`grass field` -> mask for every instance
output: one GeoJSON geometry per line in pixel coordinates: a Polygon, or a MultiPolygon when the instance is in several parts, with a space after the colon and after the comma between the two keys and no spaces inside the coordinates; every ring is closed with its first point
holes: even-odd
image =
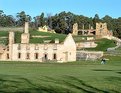
{"type": "Polygon", "coordinates": [[[59,63],[61,64],[53,63],[41,63],[17,62],[0,62],[0,93],[121,93],[121,58],[119,57],[114,57],[116,56],[108,57],[108,56],[106,57],[110,59],[105,65],[100,64],[100,61],[84,61],[68,63],[59,63]]]}
{"type": "Polygon", "coordinates": [[[116,46],[116,42],[113,40],[109,40],[104,38],[102,39],[97,40],[94,42],[98,44],[97,47],[93,48],[88,48],[84,50],[98,51],[102,51],[106,52],[107,50],[107,48],[115,47],[116,46]]]}

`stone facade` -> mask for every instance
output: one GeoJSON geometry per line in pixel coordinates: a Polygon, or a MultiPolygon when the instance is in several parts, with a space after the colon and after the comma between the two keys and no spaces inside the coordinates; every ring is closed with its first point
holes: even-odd
{"type": "Polygon", "coordinates": [[[49,27],[45,25],[46,26],[40,27],[39,26],[38,31],[44,32],[48,32],[55,33],[55,31],[50,28],[49,27]]]}
{"type": "Polygon", "coordinates": [[[73,26],[73,35],[78,35],[78,24],[76,22],[73,26]]]}
{"type": "Polygon", "coordinates": [[[25,23],[25,30],[23,34],[21,36],[21,43],[15,43],[14,40],[15,39],[14,36],[14,32],[10,32],[9,35],[9,42],[8,46],[5,46],[4,49],[1,45],[1,49],[4,51],[1,51],[0,56],[0,60],[3,60],[8,61],[6,60],[13,61],[29,61],[46,62],[50,62],[52,61],[61,62],[76,61],[76,45],[71,34],[69,34],[66,38],[63,43],[59,43],[59,40],[57,39],[55,39],[55,43],[51,44],[46,42],[42,44],[33,44],[29,43],[29,34],[28,25],[29,27],[28,23],[25,23]]]}
{"type": "Polygon", "coordinates": [[[96,23],[96,35],[107,36],[108,35],[112,35],[112,31],[111,33],[107,28],[107,23],[103,23],[99,22],[101,23],[96,23]]]}
{"type": "Polygon", "coordinates": [[[90,48],[94,48],[98,45],[93,41],[89,42],[88,40],[87,42],[83,42],[77,43],[76,44],[77,49],[90,48]]]}
{"type": "Polygon", "coordinates": [[[25,22],[25,26],[24,31],[26,32],[22,33],[21,38],[21,43],[26,43],[24,44],[29,43],[29,36],[30,38],[29,30],[29,26],[28,22],[25,22]]]}
{"type": "Polygon", "coordinates": [[[77,51],[76,56],[78,61],[79,60],[96,60],[102,57],[103,57],[103,52],[101,51],[77,51]]]}
{"type": "Polygon", "coordinates": [[[107,29],[107,23],[103,23],[99,22],[101,23],[96,23],[96,29],[93,29],[91,25],[89,25],[89,29],[84,29],[84,25],[83,24],[83,29],[78,29],[78,25],[76,22],[73,26],[73,33],[71,34],[76,35],[91,35],[102,36],[113,35],[112,32],[107,29]]]}

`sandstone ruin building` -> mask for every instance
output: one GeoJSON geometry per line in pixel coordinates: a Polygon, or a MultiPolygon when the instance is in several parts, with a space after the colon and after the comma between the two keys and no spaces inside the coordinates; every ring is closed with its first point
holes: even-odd
{"type": "Polygon", "coordinates": [[[22,32],[21,39],[21,43],[16,43],[15,40],[15,36],[14,32],[9,32],[9,44],[6,46],[4,46],[0,45],[0,60],[7,61],[34,61],[43,62],[52,61],[61,62],[76,61],[76,45],[71,34],[68,35],[65,39],[63,43],[59,43],[59,40],[57,39],[56,38],[55,43],[49,44],[51,43],[35,44],[29,43],[30,37],[29,29],[29,25],[27,21],[25,24],[25,29],[23,34],[22,32]]]}
{"type": "Polygon", "coordinates": [[[71,34],[76,35],[90,35],[103,36],[112,35],[112,32],[107,29],[107,23],[103,23],[99,22],[101,23],[96,23],[96,29],[92,29],[94,28],[89,25],[89,29],[84,29],[84,25],[83,24],[83,29],[78,29],[78,25],[76,22],[73,26],[73,33],[71,34]]]}
{"type": "Polygon", "coordinates": [[[51,28],[45,25],[46,26],[40,27],[39,26],[38,31],[46,32],[55,33],[55,31],[51,29],[51,28]]]}

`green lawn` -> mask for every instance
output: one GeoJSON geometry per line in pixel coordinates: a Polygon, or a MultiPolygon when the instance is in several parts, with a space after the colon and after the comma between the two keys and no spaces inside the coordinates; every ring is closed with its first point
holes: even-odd
{"type": "Polygon", "coordinates": [[[67,35],[63,34],[51,33],[46,32],[34,31],[30,31],[30,35],[31,35],[30,39],[30,43],[43,43],[44,40],[51,40],[50,44],[51,43],[54,43],[55,39],[57,39],[58,38],[60,42],[63,42],[67,35]],[[44,37],[40,38],[37,38],[33,37],[35,38],[31,37],[34,35],[35,36],[48,36],[46,37],[42,38],[44,37]]]}
{"type": "Polygon", "coordinates": [[[109,62],[108,60],[107,63],[103,65],[100,64],[100,61],[86,61],[67,63],[59,63],[61,64],[53,63],[39,63],[19,62],[0,62],[0,93],[121,93],[121,57],[117,57],[113,56],[112,57],[106,56],[106,58],[109,58],[109,62]]]}
{"type": "Polygon", "coordinates": [[[88,48],[84,50],[89,50],[94,51],[92,50],[97,51],[104,51],[104,53],[107,49],[108,48],[115,47],[116,46],[116,42],[113,40],[111,40],[105,39],[104,38],[102,39],[97,40],[94,42],[98,44],[96,48],[88,48]]]}

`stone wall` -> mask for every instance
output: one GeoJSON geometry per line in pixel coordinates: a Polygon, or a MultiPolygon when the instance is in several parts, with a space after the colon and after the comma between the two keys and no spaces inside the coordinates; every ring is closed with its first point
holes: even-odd
{"type": "Polygon", "coordinates": [[[18,31],[23,32],[24,30],[24,28],[22,27],[0,27],[0,31],[18,31]]]}
{"type": "Polygon", "coordinates": [[[33,61],[44,62],[45,60],[48,61],[52,61],[56,60],[57,62],[61,62],[76,61],[76,46],[74,40],[73,40],[71,35],[68,35],[64,42],[65,43],[59,44],[61,43],[56,44],[58,43],[49,44],[51,43],[39,44],[13,44],[12,59],[14,61],[33,61]],[[38,57],[36,58],[35,54],[36,55],[37,53],[38,57]],[[54,59],[54,54],[56,57],[56,59],[54,59]]]}
{"type": "Polygon", "coordinates": [[[103,52],[101,51],[95,52],[97,51],[77,51],[76,57],[77,61],[80,60],[96,60],[102,57],[103,56],[103,52]]]}
{"type": "Polygon", "coordinates": [[[76,22],[73,26],[73,33],[71,34],[76,35],[93,35],[100,36],[113,35],[112,31],[109,31],[107,27],[107,23],[106,23],[98,22],[100,23],[96,23],[96,29],[93,29],[89,23],[89,29],[84,29],[84,25],[83,23],[83,28],[82,29],[78,29],[78,25],[76,22]]]}
{"type": "Polygon", "coordinates": [[[108,36],[103,36],[103,38],[106,38],[110,40],[115,40],[117,43],[115,47],[108,48],[107,51],[112,51],[120,47],[121,47],[121,39],[118,38],[113,36],[107,35],[108,36]]]}
{"type": "Polygon", "coordinates": [[[77,50],[78,49],[85,48],[94,48],[98,45],[96,43],[92,41],[91,42],[87,41],[89,42],[84,42],[76,43],[77,50]]]}
{"type": "Polygon", "coordinates": [[[37,44],[23,43],[24,44],[20,43],[14,43],[13,40],[14,36],[12,39],[13,32],[10,32],[9,37],[10,39],[8,49],[7,51],[7,47],[3,52],[1,50],[0,56],[0,60],[9,61],[29,61],[46,62],[55,62],[53,61],[64,63],[62,62],[76,61],[76,45],[71,35],[70,33],[66,38],[63,43],[59,43],[59,41],[57,40],[55,40],[56,42],[52,44],[48,43],[41,44],[37,44]]]}
{"type": "Polygon", "coordinates": [[[14,32],[9,32],[9,43],[4,50],[1,45],[0,52],[1,50],[0,56],[0,60],[9,61],[32,61],[45,62],[50,61],[63,62],[76,61],[76,45],[71,34],[68,35],[65,39],[63,43],[59,43],[59,40],[57,39],[56,38],[55,43],[52,44],[48,42],[44,42],[43,44],[30,44],[29,41],[29,25],[26,21],[25,26],[24,33],[22,33],[21,37],[21,41],[23,42],[19,43],[15,43],[14,40],[15,39],[14,36],[14,32]]]}
{"type": "Polygon", "coordinates": [[[111,31],[109,31],[107,27],[107,23],[103,23],[99,22],[101,23],[96,23],[96,35],[99,36],[101,35],[102,36],[112,35],[111,36],[113,35],[111,31]]]}
{"type": "Polygon", "coordinates": [[[78,35],[78,24],[76,22],[73,26],[73,33],[71,34],[75,35],[78,35]]]}

